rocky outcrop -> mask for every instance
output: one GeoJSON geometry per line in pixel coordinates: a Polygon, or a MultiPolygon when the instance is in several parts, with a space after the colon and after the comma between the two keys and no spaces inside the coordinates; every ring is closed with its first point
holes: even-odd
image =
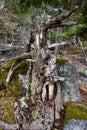
{"type": "Polygon", "coordinates": [[[86,115],[87,111],[87,103],[83,102],[85,103],[73,103],[67,104],[69,105],[65,107],[66,112],[65,113],[64,123],[64,127],[63,130],[87,130],[87,113],[86,115]]]}
{"type": "Polygon", "coordinates": [[[81,97],[79,89],[78,79],[76,78],[78,78],[75,66],[67,61],[64,62],[64,58],[62,63],[62,59],[60,63],[60,59],[58,62],[57,60],[57,68],[58,76],[64,77],[65,79],[66,80],[60,83],[61,85],[62,93],[62,97],[65,102],[70,102],[71,101],[76,102],[77,101],[81,101],[81,97]]]}
{"type": "Polygon", "coordinates": [[[70,120],[68,124],[65,126],[63,130],[87,130],[87,120],[76,120],[72,119],[74,120],[70,120]]]}

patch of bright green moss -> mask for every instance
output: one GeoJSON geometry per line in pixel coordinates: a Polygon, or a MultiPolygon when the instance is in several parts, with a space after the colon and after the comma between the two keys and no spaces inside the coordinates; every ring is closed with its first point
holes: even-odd
{"type": "Polygon", "coordinates": [[[15,61],[17,60],[13,59],[9,61],[8,61],[4,68],[5,71],[9,71],[9,70],[11,67],[12,66],[17,62],[15,61]]]}
{"type": "MultiPolygon", "coordinates": [[[[72,103],[66,107],[66,111],[65,115],[64,124],[69,123],[67,122],[71,119],[83,120],[87,120],[87,108],[84,108],[86,107],[76,105],[76,103],[72,103]]],[[[87,103],[83,103],[86,105],[87,105],[87,103]]]]}
{"type": "Polygon", "coordinates": [[[68,61],[66,59],[60,58],[56,58],[56,62],[62,64],[64,64],[68,61]]]}
{"type": "MultiPolygon", "coordinates": [[[[9,102],[11,101],[6,101],[8,102],[4,104],[4,120],[6,123],[10,124],[14,123],[13,124],[15,123],[14,116],[14,109],[12,103],[14,101],[9,102]]],[[[10,98],[9,100],[11,100],[10,98]]]]}

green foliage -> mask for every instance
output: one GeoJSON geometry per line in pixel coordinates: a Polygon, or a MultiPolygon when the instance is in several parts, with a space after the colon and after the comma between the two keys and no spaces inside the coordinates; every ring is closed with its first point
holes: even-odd
{"type": "Polygon", "coordinates": [[[58,35],[58,39],[59,37],[60,39],[63,38],[71,37],[75,35],[80,33],[84,28],[85,28],[87,27],[83,24],[79,24],[78,26],[71,28],[70,27],[67,31],[63,33],[58,35]]]}
{"type": "Polygon", "coordinates": [[[16,13],[17,14],[24,14],[28,13],[29,10],[30,12],[30,7],[33,11],[35,7],[36,8],[41,8],[45,10],[47,5],[49,5],[55,7],[59,7],[57,6],[61,3],[56,0],[55,1],[55,2],[51,0],[6,0],[6,7],[10,10],[16,13]]]}
{"type": "MultiPolygon", "coordinates": [[[[77,120],[87,120],[87,103],[81,103],[81,104],[83,104],[83,106],[78,106],[78,105],[76,105],[76,103],[72,103],[66,107],[65,119],[64,119],[64,124],[68,123],[68,122],[70,119],[77,119],[77,120]],[[84,104],[86,107],[84,107],[84,104]]],[[[79,103],[80,104],[80,103],[79,103]]]]}
{"type": "Polygon", "coordinates": [[[85,0],[83,2],[83,3],[82,7],[80,11],[81,11],[83,17],[81,18],[83,23],[87,25],[87,1],[85,0]]]}
{"type": "Polygon", "coordinates": [[[83,47],[87,47],[87,42],[84,42],[83,45],[83,47]]]}

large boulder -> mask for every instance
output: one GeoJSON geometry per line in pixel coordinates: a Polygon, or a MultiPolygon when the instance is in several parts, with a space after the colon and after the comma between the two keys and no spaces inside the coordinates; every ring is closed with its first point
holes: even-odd
{"type": "Polygon", "coordinates": [[[65,126],[63,130],[87,130],[87,120],[70,120],[68,124],[65,126]]]}
{"type": "Polygon", "coordinates": [[[65,102],[68,102],[73,101],[74,102],[81,101],[81,97],[79,89],[78,79],[76,78],[78,78],[77,73],[75,66],[71,63],[70,63],[67,61],[63,59],[57,59],[57,68],[58,76],[63,77],[66,79],[64,81],[60,81],[61,88],[62,92],[62,97],[65,102]]]}

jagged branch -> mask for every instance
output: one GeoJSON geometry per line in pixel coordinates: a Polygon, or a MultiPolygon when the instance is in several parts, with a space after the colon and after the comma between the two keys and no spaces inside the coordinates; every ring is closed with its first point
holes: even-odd
{"type": "Polygon", "coordinates": [[[9,71],[6,79],[6,81],[7,85],[10,81],[14,72],[24,61],[20,61],[22,62],[15,64],[13,67],[12,65],[9,71]]]}
{"type": "Polygon", "coordinates": [[[18,60],[23,59],[21,60],[28,59],[31,55],[33,53],[29,52],[31,53],[23,53],[22,55],[12,58],[12,60],[18,60]]]}
{"type": "MultiPolygon", "coordinates": [[[[45,24],[44,29],[44,30],[48,30],[50,28],[55,27],[59,27],[63,26],[61,25],[66,26],[62,24],[62,21],[66,19],[72,15],[78,8],[78,6],[75,6],[74,8],[70,10],[70,12],[65,15],[61,16],[58,16],[52,19],[45,24]]],[[[67,25],[68,25],[68,24],[67,23],[67,25]]]]}
{"type": "Polygon", "coordinates": [[[50,29],[56,27],[61,27],[74,25],[77,23],[73,22],[67,22],[67,23],[63,21],[72,15],[78,8],[78,6],[75,6],[74,8],[70,10],[71,11],[66,14],[62,16],[58,16],[52,19],[51,19],[45,23],[41,24],[41,26],[39,26],[38,31],[37,35],[38,33],[37,37],[36,41],[37,41],[36,43],[37,45],[38,50],[40,48],[38,47],[43,48],[46,44],[46,36],[48,29],[50,29]],[[41,42],[38,42],[39,41],[41,42]]]}
{"type": "Polygon", "coordinates": [[[70,11],[70,13],[69,11],[66,15],[60,16],[60,20],[62,21],[69,17],[75,12],[76,12],[76,11],[79,7],[78,6],[74,6],[70,11]]]}
{"type": "MultiPolygon", "coordinates": [[[[33,47],[33,50],[29,52],[21,54],[22,55],[16,56],[16,57],[10,59],[10,60],[21,60],[21,59],[24,60],[24,59],[31,59],[31,56],[36,52],[35,48],[33,47]]],[[[33,45],[32,45],[33,46],[33,45]]]]}
{"type": "Polygon", "coordinates": [[[54,25],[51,25],[50,29],[53,28],[58,27],[62,27],[69,26],[76,25],[76,22],[67,22],[63,23],[54,25]]]}
{"type": "Polygon", "coordinates": [[[66,42],[59,42],[61,43],[56,43],[48,45],[48,47],[49,49],[54,48],[58,46],[64,45],[68,43],[66,42]]]}

